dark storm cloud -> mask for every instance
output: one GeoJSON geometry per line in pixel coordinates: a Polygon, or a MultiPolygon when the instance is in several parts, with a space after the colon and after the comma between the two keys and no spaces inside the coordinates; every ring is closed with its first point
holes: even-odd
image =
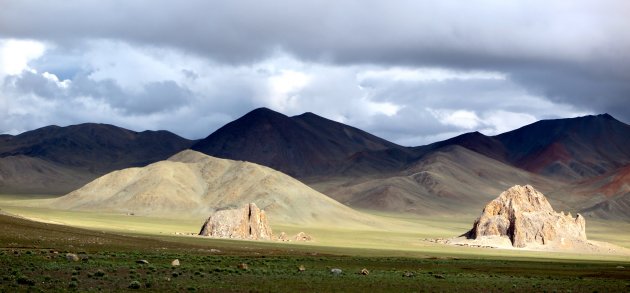
{"type": "Polygon", "coordinates": [[[0,36],[41,39],[68,46],[86,39],[119,39],[127,42],[171,47],[205,56],[215,61],[233,64],[246,64],[263,59],[280,50],[294,55],[301,59],[334,64],[372,64],[406,66],[432,66],[463,69],[496,70],[509,74],[514,80],[555,101],[572,104],[579,108],[595,112],[608,111],[630,121],[629,93],[630,43],[628,12],[630,7],[627,1],[372,1],[147,1],[3,1],[0,11],[0,36]]]}

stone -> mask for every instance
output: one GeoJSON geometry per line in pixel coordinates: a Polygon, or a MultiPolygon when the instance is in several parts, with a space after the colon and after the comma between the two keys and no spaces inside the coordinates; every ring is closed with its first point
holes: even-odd
{"type": "Polygon", "coordinates": [[[434,278],[439,279],[445,279],[445,276],[440,274],[434,274],[434,276],[433,274],[434,278]]]}
{"type": "Polygon", "coordinates": [[[362,269],[361,269],[359,273],[362,275],[369,275],[370,271],[365,268],[364,268],[362,269]]]}
{"type": "Polygon", "coordinates": [[[330,270],[331,274],[335,275],[339,275],[342,274],[343,271],[341,269],[337,268],[334,268],[330,270]]]}
{"type": "Polygon", "coordinates": [[[180,266],[180,262],[179,259],[175,259],[171,262],[171,266],[175,267],[180,266]]]}
{"type": "Polygon", "coordinates": [[[138,260],[135,262],[138,264],[148,264],[150,263],[146,260],[142,259],[138,260]]]}
{"type": "Polygon", "coordinates": [[[69,262],[70,261],[76,262],[80,260],[78,256],[79,255],[77,255],[73,253],[68,253],[66,254],[66,258],[69,262]]]}
{"type": "Polygon", "coordinates": [[[306,271],[306,269],[304,265],[300,265],[298,268],[298,272],[302,272],[306,271]]]}
{"type": "Polygon", "coordinates": [[[260,210],[253,202],[241,208],[224,210],[217,211],[206,220],[201,229],[198,235],[222,238],[260,240],[270,240],[272,237],[272,231],[270,227],[264,210],[260,210]]]}
{"type": "Polygon", "coordinates": [[[295,237],[294,236],[295,241],[311,241],[312,239],[312,237],[303,232],[298,232],[300,233],[297,233],[295,237]]]}
{"type": "Polygon", "coordinates": [[[414,273],[412,272],[406,271],[403,273],[403,277],[414,277],[414,273]]]}
{"type": "Polygon", "coordinates": [[[248,265],[245,263],[241,263],[237,265],[237,268],[243,270],[248,270],[248,265]]]}
{"type": "Polygon", "coordinates": [[[516,185],[505,191],[497,198],[486,205],[481,215],[475,222],[472,229],[463,235],[472,239],[480,239],[484,237],[501,236],[509,237],[513,247],[523,248],[529,245],[552,245],[556,247],[570,248],[575,241],[586,241],[585,220],[579,213],[575,219],[569,214],[555,212],[544,195],[529,185],[523,186],[516,185]]]}
{"type": "Polygon", "coordinates": [[[281,232],[278,237],[278,241],[290,241],[289,237],[285,232],[281,232]]]}

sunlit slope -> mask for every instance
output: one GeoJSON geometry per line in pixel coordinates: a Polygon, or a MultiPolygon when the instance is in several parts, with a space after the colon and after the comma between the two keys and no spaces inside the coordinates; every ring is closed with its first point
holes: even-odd
{"type": "Polygon", "coordinates": [[[141,168],[131,168],[113,172],[99,178],[79,189],[54,201],[52,206],[56,208],[76,210],[89,210],[105,212],[117,212],[181,218],[206,217],[214,210],[238,207],[250,202],[254,202],[268,213],[271,221],[292,224],[328,224],[357,225],[370,224],[370,217],[349,208],[278,171],[253,163],[214,158],[195,151],[188,150],[177,154],[169,159],[141,168]]]}

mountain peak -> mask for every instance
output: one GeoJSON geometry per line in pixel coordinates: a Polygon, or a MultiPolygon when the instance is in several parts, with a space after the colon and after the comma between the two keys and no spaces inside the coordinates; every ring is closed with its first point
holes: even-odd
{"type": "Polygon", "coordinates": [[[614,120],[617,121],[617,119],[616,119],[611,115],[607,113],[603,113],[605,114],[601,114],[597,115],[597,117],[606,119],[610,120],[614,120]]]}

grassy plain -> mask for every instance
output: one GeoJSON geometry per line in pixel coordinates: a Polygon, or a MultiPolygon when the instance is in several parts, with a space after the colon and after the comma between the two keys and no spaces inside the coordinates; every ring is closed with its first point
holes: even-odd
{"type": "MultiPolygon", "coordinates": [[[[614,255],[587,255],[447,246],[429,242],[426,238],[449,237],[463,233],[469,228],[475,216],[424,218],[412,215],[379,213],[374,215],[388,224],[386,229],[380,228],[358,230],[351,227],[303,227],[271,222],[275,233],[283,231],[290,235],[303,231],[314,237],[313,242],[259,242],[213,239],[175,234],[197,232],[204,219],[174,219],[52,210],[45,207],[43,197],[1,196],[0,203],[2,211],[43,222],[33,222],[0,215],[0,262],[7,264],[0,269],[0,291],[101,290],[132,290],[136,284],[142,289],[169,291],[314,291],[322,292],[343,291],[377,291],[418,292],[480,290],[485,292],[530,291],[587,292],[621,292],[630,290],[630,257],[614,255]],[[65,259],[65,252],[78,253],[86,261],[70,262],[65,259]],[[330,273],[330,268],[340,268],[344,272],[337,277],[330,273]],[[182,266],[174,268],[169,263],[176,258],[181,260],[182,266]],[[357,273],[365,267],[371,272],[366,276],[357,273]],[[148,259],[149,265],[136,264],[139,259],[148,259]],[[247,263],[248,269],[236,268],[239,263],[247,263]],[[301,264],[307,269],[303,273],[296,270],[301,264]]],[[[630,224],[626,223],[587,220],[588,238],[630,247],[630,224]]]]}

